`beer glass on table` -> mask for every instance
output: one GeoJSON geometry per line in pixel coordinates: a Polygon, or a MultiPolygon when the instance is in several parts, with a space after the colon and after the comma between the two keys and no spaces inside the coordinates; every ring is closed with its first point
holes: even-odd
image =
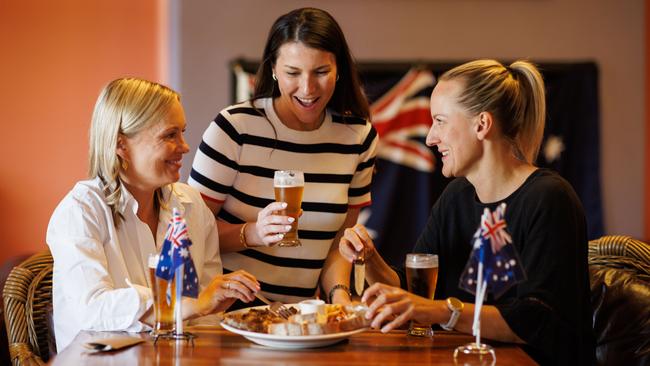
{"type": "Polygon", "coordinates": [[[175,279],[172,279],[171,292],[171,297],[168,301],[167,297],[168,281],[158,277],[155,274],[159,259],[159,254],[150,254],[148,258],[148,265],[150,281],[152,288],[154,312],[155,319],[153,329],[153,334],[156,335],[164,334],[173,331],[175,323],[174,315],[175,305],[175,296],[173,295],[175,290],[175,279]]]}
{"type": "Polygon", "coordinates": [[[274,171],[274,184],[275,200],[278,202],[286,202],[287,206],[285,209],[278,211],[279,214],[292,217],[295,219],[291,226],[291,230],[285,233],[283,238],[276,244],[281,247],[292,247],[301,245],[297,232],[298,226],[298,217],[300,213],[304,187],[304,177],[303,172],[291,170],[274,171]]]}
{"type": "MultiPolygon", "coordinates": [[[[436,287],[438,272],[438,256],[430,254],[417,254],[407,254],[405,267],[407,280],[408,291],[412,293],[429,299],[433,299],[436,287]]],[[[430,324],[422,324],[412,321],[407,334],[414,336],[432,336],[433,332],[430,324]]]]}

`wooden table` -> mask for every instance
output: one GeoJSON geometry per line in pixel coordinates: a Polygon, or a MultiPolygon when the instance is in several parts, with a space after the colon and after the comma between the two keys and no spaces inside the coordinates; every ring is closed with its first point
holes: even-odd
{"type": "MultiPolygon", "coordinates": [[[[455,347],[472,341],[472,337],[452,332],[437,332],[432,339],[406,336],[405,331],[395,331],[385,334],[372,330],[353,335],[349,339],[338,344],[322,348],[298,350],[280,350],[257,345],[242,337],[222,329],[210,328],[189,328],[197,336],[193,347],[185,343],[162,340],[154,346],[150,336],[145,333],[134,335],[143,338],[147,341],[123,350],[105,353],[87,354],[82,344],[90,339],[111,336],[123,336],[127,333],[82,332],[75,339],[72,344],[50,361],[52,365],[213,365],[221,364],[232,365],[322,365],[326,366],[347,365],[453,365],[453,351],[455,347]]],[[[491,342],[496,349],[497,365],[532,365],[536,364],[526,353],[516,346],[491,342]]]]}

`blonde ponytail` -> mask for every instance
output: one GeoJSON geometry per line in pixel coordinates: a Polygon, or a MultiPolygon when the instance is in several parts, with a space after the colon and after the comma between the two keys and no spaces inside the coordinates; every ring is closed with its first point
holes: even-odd
{"type": "Polygon", "coordinates": [[[534,164],[539,151],[543,134],[545,119],[545,100],[544,83],[540,73],[534,65],[526,61],[517,61],[506,67],[494,60],[477,60],[459,66],[443,74],[439,80],[459,79],[463,81],[464,89],[460,94],[459,101],[469,112],[476,114],[486,111],[494,115],[506,140],[510,142],[513,153],[517,158],[530,164],[534,164]]]}

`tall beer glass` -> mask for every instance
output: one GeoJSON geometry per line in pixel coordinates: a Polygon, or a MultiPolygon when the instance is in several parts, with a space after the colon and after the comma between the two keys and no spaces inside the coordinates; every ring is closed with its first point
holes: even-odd
{"type": "MultiPolygon", "coordinates": [[[[406,271],[408,291],[415,294],[429,299],[433,299],[436,287],[438,274],[438,256],[430,254],[407,254],[406,261],[406,271]]],[[[412,321],[407,334],[414,336],[432,336],[433,332],[430,324],[422,324],[412,321]]]]}
{"type": "Polygon", "coordinates": [[[170,301],[167,301],[167,296],[168,281],[165,280],[156,276],[155,273],[159,257],[157,254],[150,254],[148,258],[148,265],[150,280],[152,287],[153,301],[155,321],[153,329],[154,335],[162,334],[170,332],[174,329],[175,321],[174,317],[175,303],[175,298],[174,294],[175,288],[175,279],[172,280],[171,294],[172,294],[170,301]]]}
{"type": "Polygon", "coordinates": [[[287,206],[285,210],[280,210],[278,214],[292,217],[295,219],[291,226],[291,230],[285,234],[283,238],[279,241],[277,245],[283,247],[292,247],[301,245],[297,232],[298,226],[298,217],[300,213],[304,187],[304,176],[302,171],[285,170],[283,171],[275,171],[274,176],[274,186],[275,198],[277,202],[286,202],[287,206]]]}

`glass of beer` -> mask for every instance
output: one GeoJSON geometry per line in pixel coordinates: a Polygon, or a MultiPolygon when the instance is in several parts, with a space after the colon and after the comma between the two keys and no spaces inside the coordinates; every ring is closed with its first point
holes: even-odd
{"type": "Polygon", "coordinates": [[[277,212],[281,215],[293,217],[294,221],[291,225],[291,230],[285,233],[283,238],[276,245],[283,247],[292,247],[301,245],[297,232],[298,226],[298,217],[300,213],[304,187],[304,176],[302,171],[284,170],[282,171],[275,171],[274,176],[274,184],[275,200],[278,202],[286,202],[288,206],[284,209],[277,212]]]}
{"type": "Polygon", "coordinates": [[[171,297],[168,301],[167,297],[168,281],[158,277],[155,274],[159,258],[159,254],[150,254],[148,258],[148,263],[150,282],[152,287],[153,301],[155,321],[153,329],[153,334],[156,335],[168,333],[174,330],[175,322],[174,315],[175,303],[175,298],[174,294],[175,288],[175,279],[172,279],[171,292],[171,297]]]}
{"type": "MultiPolygon", "coordinates": [[[[407,254],[406,261],[406,272],[408,291],[412,293],[429,299],[433,299],[436,287],[438,272],[438,256],[430,254],[421,254],[407,254]]],[[[414,336],[431,337],[433,334],[430,324],[422,324],[412,321],[407,334],[414,336]]]]}

